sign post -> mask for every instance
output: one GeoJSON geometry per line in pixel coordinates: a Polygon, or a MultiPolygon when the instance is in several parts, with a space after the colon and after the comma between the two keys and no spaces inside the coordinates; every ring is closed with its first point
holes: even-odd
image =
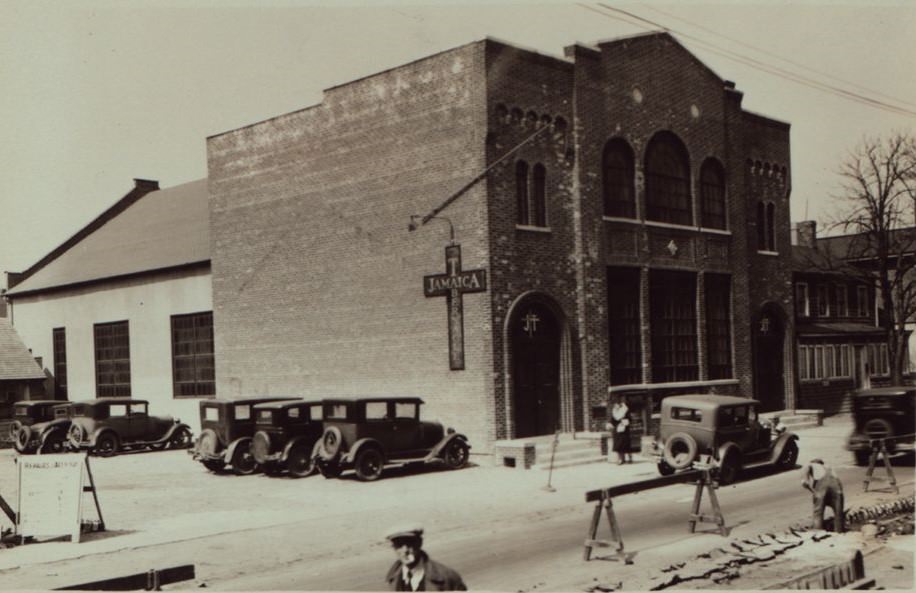
{"type": "Polygon", "coordinates": [[[486,292],[486,270],[461,270],[461,245],[452,243],[445,248],[446,274],[424,276],[424,294],[427,298],[442,296],[447,297],[450,370],[461,370],[465,369],[464,354],[463,309],[463,293],[486,292]]]}
{"type": "MultiPolygon", "coordinates": [[[[22,456],[17,459],[19,483],[17,534],[24,540],[28,537],[70,535],[73,543],[79,543],[82,524],[82,492],[91,490],[95,496],[94,483],[89,472],[90,487],[84,488],[84,480],[89,468],[86,453],[66,454],[31,456],[22,456]]],[[[95,504],[101,524],[101,513],[96,497],[95,504]]]]}

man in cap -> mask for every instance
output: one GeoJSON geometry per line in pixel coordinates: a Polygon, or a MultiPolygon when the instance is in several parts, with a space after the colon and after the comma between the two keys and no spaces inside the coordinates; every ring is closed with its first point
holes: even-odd
{"type": "Polygon", "coordinates": [[[386,579],[391,591],[463,591],[467,589],[460,575],[452,569],[429,558],[422,548],[423,527],[417,525],[407,525],[392,529],[386,536],[394,549],[397,559],[388,572],[386,579]]]}
{"type": "Polygon", "coordinates": [[[842,483],[829,467],[820,459],[813,459],[804,469],[802,486],[811,492],[813,497],[813,528],[818,529],[825,529],[824,515],[826,507],[830,507],[834,515],[832,527],[834,531],[841,532],[845,531],[844,516],[844,500],[842,483]]]}

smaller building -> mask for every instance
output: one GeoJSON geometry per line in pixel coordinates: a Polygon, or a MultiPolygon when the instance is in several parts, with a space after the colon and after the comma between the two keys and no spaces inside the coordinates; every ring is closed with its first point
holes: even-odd
{"type": "Polygon", "coordinates": [[[889,365],[886,330],[880,326],[878,301],[874,286],[848,262],[843,243],[849,241],[849,236],[817,239],[815,222],[808,221],[797,224],[797,244],[793,246],[795,306],[799,407],[822,409],[827,414],[849,411],[850,395],[853,390],[887,382],[889,378],[889,365]]]}
{"type": "Polygon", "coordinates": [[[0,438],[5,438],[8,433],[6,426],[12,415],[13,404],[18,401],[40,399],[45,399],[44,382],[46,378],[42,369],[6,318],[0,318],[0,438]]]}

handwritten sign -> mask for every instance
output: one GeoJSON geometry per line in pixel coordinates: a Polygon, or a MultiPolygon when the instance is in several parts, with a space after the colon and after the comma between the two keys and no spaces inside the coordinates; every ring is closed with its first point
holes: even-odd
{"type": "Polygon", "coordinates": [[[83,469],[86,463],[86,454],[73,454],[43,455],[18,457],[19,477],[19,515],[18,534],[23,537],[32,536],[56,536],[70,534],[74,543],[79,542],[81,522],[81,505],[83,485],[83,469]]]}

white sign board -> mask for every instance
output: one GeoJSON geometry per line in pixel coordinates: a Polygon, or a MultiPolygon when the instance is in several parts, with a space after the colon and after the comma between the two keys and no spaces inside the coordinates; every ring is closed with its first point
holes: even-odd
{"type": "Polygon", "coordinates": [[[23,537],[32,536],[57,536],[70,534],[74,543],[79,542],[81,522],[81,505],[83,485],[83,473],[86,462],[86,453],[74,454],[65,454],[25,456],[18,457],[17,461],[19,469],[19,516],[18,535],[23,537]]]}

